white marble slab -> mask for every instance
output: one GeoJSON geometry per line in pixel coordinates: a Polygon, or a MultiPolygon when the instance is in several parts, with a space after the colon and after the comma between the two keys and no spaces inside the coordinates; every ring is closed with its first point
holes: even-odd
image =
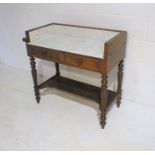
{"type": "Polygon", "coordinates": [[[54,24],[40,29],[35,30],[30,32],[30,42],[29,44],[43,47],[55,49],[78,54],[92,56],[92,57],[103,58],[104,56],[104,46],[105,42],[109,40],[118,34],[120,33],[118,32],[117,32],[102,30],[86,28],[76,27],[70,26],[58,25],[54,24]]]}

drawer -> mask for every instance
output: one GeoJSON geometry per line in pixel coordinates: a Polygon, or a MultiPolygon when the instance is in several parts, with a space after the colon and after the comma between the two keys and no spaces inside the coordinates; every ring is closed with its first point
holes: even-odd
{"type": "Polygon", "coordinates": [[[58,52],[54,50],[49,49],[37,46],[27,44],[27,52],[28,56],[34,57],[46,60],[58,62],[60,63],[60,57],[63,61],[62,56],[60,56],[59,52],[58,52]]]}
{"type": "Polygon", "coordinates": [[[100,62],[101,61],[94,58],[91,58],[83,56],[80,55],[80,56],[72,54],[68,54],[67,56],[66,52],[64,58],[64,63],[69,65],[77,67],[86,69],[90,70],[97,71],[99,70],[100,62]]]}
{"type": "Polygon", "coordinates": [[[101,59],[85,56],[80,55],[67,52],[58,51],[56,50],[48,49],[41,47],[34,46],[30,45],[27,45],[28,55],[30,56],[39,58],[51,61],[57,62],[59,63],[68,65],[73,66],[80,68],[81,68],[98,72],[100,71],[100,65],[101,59]]]}

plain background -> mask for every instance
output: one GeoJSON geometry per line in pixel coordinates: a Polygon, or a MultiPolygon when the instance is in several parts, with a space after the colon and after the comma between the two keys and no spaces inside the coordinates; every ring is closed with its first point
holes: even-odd
{"type": "MultiPolygon", "coordinates": [[[[131,102],[145,105],[150,107],[155,108],[154,99],[154,95],[155,89],[154,85],[155,73],[155,13],[155,4],[0,4],[0,63],[20,68],[24,70],[30,70],[29,61],[26,55],[26,49],[22,39],[25,36],[24,31],[31,28],[54,22],[87,26],[101,27],[105,28],[125,30],[128,32],[127,48],[127,52],[125,61],[123,89],[123,99],[131,102]]],[[[93,73],[85,72],[81,70],[66,66],[62,66],[62,71],[77,78],[77,77],[84,81],[88,78],[90,82],[93,82],[99,84],[100,82],[96,82],[96,77],[93,73]],[[68,72],[71,71],[72,73],[68,72]]],[[[40,74],[43,74],[47,76],[51,75],[54,71],[53,64],[49,62],[43,61],[38,60],[38,66],[40,74]]],[[[97,79],[99,79],[98,75],[97,79]]]]}

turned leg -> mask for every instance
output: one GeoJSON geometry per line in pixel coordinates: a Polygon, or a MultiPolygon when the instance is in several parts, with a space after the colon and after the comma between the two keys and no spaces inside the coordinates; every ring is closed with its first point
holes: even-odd
{"type": "Polygon", "coordinates": [[[100,119],[100,123],[102,128],[104,128],[106,123],[106,113],[107,103],[108,99],[107,101],[108,94],[107,87],[108,81],[107,76],[102,76],[101,87],[101,89],[100,100],[101,98],[100,103],[100,112],[101,110],[100,119]]]}
{"type": "Polygon", "coordinates": [[[59,63],[55,63],[56,73],[57,76],[61,75],[60,74],[59,67],[59,63]]]}
{"type": "Polygon", "coordinates": [[[119,107],[121,103],[122,87],[122,83],[123,75],[123,60],[121,60],[118,66],[118,89],[117,87],[118,96],[116,101],[117,105],[117,107],[119,107]]]}
{"type": "Polygon", "coordinates": [[[31,57],[30,57],[30,61],[31,69],[32,76],[34,85],[34,90],[37,103],[39,103],[40,99],[40,95],[38,85],[37,78],[37,74],[36,67],[35,58],[31,57]]]}

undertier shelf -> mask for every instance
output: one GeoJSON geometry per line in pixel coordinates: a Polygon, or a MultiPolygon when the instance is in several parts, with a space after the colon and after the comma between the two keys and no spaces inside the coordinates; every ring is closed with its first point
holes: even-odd
{"type": "MultiPolygon", "coordinates": [[[[58,76],[56,75],[39,85],[38,87],[41,89],[48,87],[52,87],[57,88],[61,90],[67,91],[71,93],[85,97],[86,97],[95,101],[98,103],[100,103],[100,92],[101,88],[88,84],[70,79],[62,76],[58,76]]],[[[109,90],[108,91],[108,106],[112,103],[117,96],[117,92],[116,92],[109,90]]]]}

